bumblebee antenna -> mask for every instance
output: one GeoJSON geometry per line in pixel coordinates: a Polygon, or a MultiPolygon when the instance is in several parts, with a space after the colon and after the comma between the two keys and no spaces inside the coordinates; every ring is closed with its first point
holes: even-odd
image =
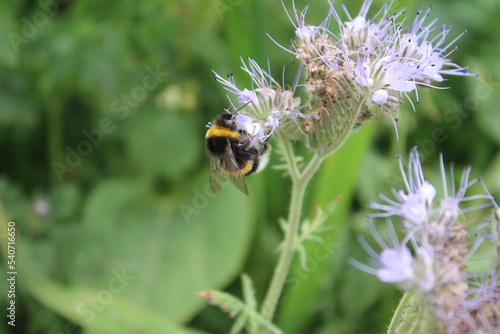
{"type": "Polygon", "coordinates": [[[246,103],[242,106],[233,112],[232,112],[228,109],[223,109],[228,113],[229,113],[234,116],[235,114],[236,113],[254,101],[250,101],[246,103]]]}

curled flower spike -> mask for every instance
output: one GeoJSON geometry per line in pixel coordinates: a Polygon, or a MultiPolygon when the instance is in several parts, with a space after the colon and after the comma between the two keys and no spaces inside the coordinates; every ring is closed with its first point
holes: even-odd
{"type": "MultiPolygon", "coordinates": [[[[371,222],[370,227],[373,236],[382,249],[380,255],[370,248],[365,241],[360,242],[375,262],[375,269],[353,262],[358,268],[377,275],[380,280],[387,283],[395,283],[407,290],[422,296],[428,308],[440,322],[443,333],[486,333],[499,329],[496,320],[499,313],[498,301],[500,296],[498,279],[500,270],[498,254],[494,251],[496,259],[492,271],[486,279],[467,270],[467,263],[475,251],[487,240],[492,240],[494,244],[498,243],[498,236],[490,234],[488,229],[496,230],[498,206],[480,179],[469,180],[471,168],[467,167],[463,172],[457,188],[455,184],[454,169],[452,164],[448,178],[441,155],[440,160],[440,171],[442,179],[442,197],[438,199],[435,187],[425,179],[416,147],[411,152],[407,169],[403,168],[402,158],[398,158],[405,189],[391,189],[395,199],[380,195],[385,204],[371,203],[369,207],[381,211],[370,215],[371,219],[381,217],[385,218],[390,226],[393,216],[398,218],[406,235],[402,243],[398,243],[395,231],[388,230],[391,247],[387,245],[371,222]],[[495,210],[485,222],[474,223],[467,219],[469,213],[491,207],[495,210]],[[477,184],[482,186],[482,192],[474,195],[466,195],[470,188],[477,184]],[[409,240],[412,246],[413,256],[406,244],[409,240]],[[476,241],[470,239],[477,237],[476,241]]],[[[490,248],[496,249],[496,245],[490,248]]]]}
{"type": "Polygon", "coordinates": [[[444,81],[443,75],[477,75],[469,73],[467,67],[461,67],[447,58],[456,49],[452,46],[464,33],[447,43],[447,37],[452,27],[445,25],[437,27],[437,20],[427,21],[431,8],[424,12],[419,11],[412,22],[407,26],[403,10],[392,15],[389,14],[393,2],[388,2],[372,17],[367,17],[373,1],[365,0],[357,16],[352,17],[344,6],[347,18],[343,20],[331,2],[327,18],[318,26],[308,25],[305,21],[306,9],[300,13],[294,8],[294,16],[288,14],[295,27],[296,38],[291,53],[303,63],[306,76],[306,86],[311,95],[310,112],[314,117],[306,119],[306,128],[312,148],[327,152],[338,146],[353,129],[369,120],[383,116],[397,114],[400,105],[408,92],[415,91],[419,85],[434,87],[432,83],[444,81]],[[330,24],[338,31],[330,30],[330,24]]]}
{"type": "Polygon", "coordinates": [[[286,127],[293,123],[297,129],[296,118],[305,117],[300,111],[300,98],[294,97],[294,91],[297,85],[297,81],[290,90],[283,89],[279,83],[271,76],[269,72],[261,68],[253,59],[249,59],[247,64],[242,60],[243,64],[242,69],[250,76],[252,83],[252,90],[246,89],[240,90],[232,77],[225,79],[215,72],[216,80],[225,85],[225,89],[231,93],[237,96],[238,102],[246,104],[243,109],[236,118],[239,128],[247,130],[248,127],[254,127],[256,122],[260,124],[260,128],[266,128],[268,131],[263,131],[261,135],[255,137],[261,142],[266,141],[276,129],[286,127]]]}

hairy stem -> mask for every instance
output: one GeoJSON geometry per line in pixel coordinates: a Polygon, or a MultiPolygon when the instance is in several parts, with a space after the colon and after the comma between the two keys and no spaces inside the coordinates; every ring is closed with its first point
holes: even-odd
{"type": "Polygon", "coordinates": [[[261,313],[268,320],[272,320],[275,311],[287,277],[293,258],[296,249],[302,209],[305,191],[312,177],[319,168],[324,159],[316,153],[302,173],[298,169],[291,144],[286,138],[282,138],[284,147],[285,157],[287,161],[292,180],[292,186],[291,199],[288,220],[288,227],[285,233],[283,245],[271,282],[262,306],[261,313]]]}
{"type": "Polygon", "coordinates": [[[292,188],[290,205],[288,219],[288,228],[286,229],[282,248],[279,257],[277,265],[274,271],[272,279],[262,306],[261,312],[266,319],[272,320],[289,271],[296,250],[302,209],[304,199],[305,191],[312,177],[317,171],[326,157],[330,155],[343,145],[351,133],[359,113],[363,105],[363,101],[359,101],[353,112],[350,113],[350,117],[342,134],[337,141],[332,144],[326,152],[320,153],[317,152],[309,162],[302,172],[299,171],[291,143],[284,134],[279,133],[284,147],[283,151],[292,180],[292,188]]]}
{"type": "Polygon", "coordinates": [[[409,305],[407,305],[410,298],[410,294],[408,292],[403,295],[403,296],[400,301],[396,310],[395,311],[390,324],[389,325],[387,332],[387,334],[394,334],[398,325],[402,319],[404,312],[405,308],[409,305]]]}

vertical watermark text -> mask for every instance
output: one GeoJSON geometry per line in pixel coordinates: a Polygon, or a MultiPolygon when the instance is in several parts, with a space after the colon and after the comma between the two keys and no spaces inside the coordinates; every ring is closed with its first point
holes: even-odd
{"type": "Polygon", "coordinates": [[[15,222],[11,221],[6,225],[8,225],[7,232],[8,235],[7,240],[7,279],[7,298],[8,302],[7,311],[7,321],[8,325],[15,327],[16,323],[16,282],[17,278],[16,261],[16,226],[15,222]]]}

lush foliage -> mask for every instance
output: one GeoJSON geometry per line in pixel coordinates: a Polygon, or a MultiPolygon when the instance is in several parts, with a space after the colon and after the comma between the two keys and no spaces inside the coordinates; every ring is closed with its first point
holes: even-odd
{"type": "MultiPolygon", "coordinates": [[[[228,106],[223,87],[214,80],[212,71],[233,74],[241,84],[247,78],[240,69],[240,55],[250,56],[263,65],[269,57],[271,70],[279,77],[284,63],[289,65],[284,80],[291,86],[297,63],[265,35],[286,46],[295,32],[280,3],[259,0],[235,1],[223,0],[182,2],[152,0],[111,2],[55,1],[9,1],[0,5],[0,99],[2,107],[0,111],[0,210],[2,255],[6,254],[4,228],[9,220],[17,223],[17,323],[15,331],[2,320],[1,332],[48,333],[227,333],[233,320],[196,294],[216,288],[243,297],[240,274],[245,271],[252,279],[258,302],[262,301],[271,276],[281,232],[277,221],[287,213],[290,185],[281,170],[270,168],[258,175],[247,178],[251,196],[247,197],[228,185],[215,197],[208,186],[208,161],[203,150],[204,125],[228,106]]],[[[335,207],[321,242],[307,241],[291,269],[274,323],[285,333],[382,333],[400,297],[400,292],[351,266],[347,259],[367,257],[356,236],[369,233],[365,221],[369,203],[399,179],[395,155],[407,156],[411,146],[419,145],[421,159],[430,179],[439,180],[439,152],[459,167],[473,164],[472,176],[482,176],[492,194],[500,197],[500,122],[498,85],[500,44],[498,37],[500,6],[492,0],[447,2],[433,1],[432,15],[453,26],[452,35],[468,29],[452,59],[482,76],[451,79],[443,84],[453,89],[442,91],[420,89],[415,114],[408,102],[402,105],[398,123],[399,142],[389,119],[364,125],[335,155],[327,159],[307,191],[306,214],[313,219],[319,207],[335,207]]],[[[308,17],[311,24],[320,24],[328,7],[327,1],[311,2],[308,17]]],[[[393,11],[406,7],[409,13],[425,5],[407,1],[395,1],[393,11]]],[[[356,13],[363,1],[348,1],[347,7],[356,13]]],[[[1,288],[0,304],[3,311],[9,301],[1,288]]],[[[274,154],[270,166],[282,164],[274,154]]],[[[2,273],[7,272],[4,256],[0,265],[2,273]]],[[[308,4],[296,1],[298,9],[308,4]]]]}

